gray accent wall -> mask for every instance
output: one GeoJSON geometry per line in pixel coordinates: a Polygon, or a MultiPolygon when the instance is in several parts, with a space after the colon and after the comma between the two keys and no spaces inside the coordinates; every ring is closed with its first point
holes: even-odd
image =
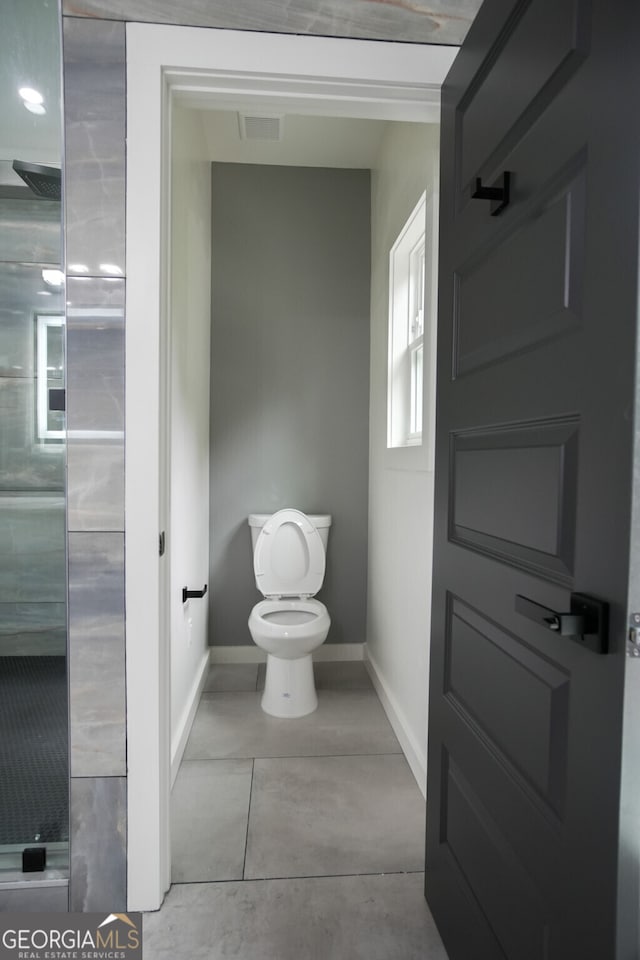
{"type": "Polygon", "coordinates": [[[212,172],[212,276],[210,644],[237,645],[252,643],[246,622],[253,605],[262,598],[255,586],[248,515],[294,506],[306,513],[332,514],[325,582],[318,596],[328,607],[332,622],[328,643],[361,643],[365,638],[368,492],[370,221],[370,171],[215,163],[212,172]]]}

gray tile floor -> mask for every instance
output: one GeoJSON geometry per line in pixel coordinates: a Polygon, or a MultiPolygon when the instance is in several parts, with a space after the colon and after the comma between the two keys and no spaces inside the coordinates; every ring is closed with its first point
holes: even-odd
{"type": "Polygon", "coordinates": [[[265,669],[252,664],[212,665],[172,795],[172,887],[160,911],[144,916],[144,947],[146,960],[206,958],[215,960],[447,960],[445,952],[423,896],[424,802],[362,663],[326,662],[314,665],[320,706],[314,714],[297,720],[280,720],[268,716],[259,709],[265,669]]]}

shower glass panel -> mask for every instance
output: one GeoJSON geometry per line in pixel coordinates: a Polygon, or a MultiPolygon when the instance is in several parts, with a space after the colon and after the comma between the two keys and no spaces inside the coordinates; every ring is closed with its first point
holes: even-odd
{"type": "Polygon", "coordinates": [[[0,880],[36,878],[66,870],[68,862],[68,735],[66,575],[65,424],[65,341],[60,188],[61,145],[60,20],[58,0],[2,0],[2,30],[0,34],[0,263],[0,880]]]}

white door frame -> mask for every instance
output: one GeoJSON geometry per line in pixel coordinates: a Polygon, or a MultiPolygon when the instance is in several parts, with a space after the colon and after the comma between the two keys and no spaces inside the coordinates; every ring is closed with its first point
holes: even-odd
{"type": "Polygon", "coordinates": [[[127,57],[126,406],[125,560],[128,814],[128,910],[153,910],[159,907],[170,882],[169,821],[170,765],[170,657],[166,607],[158,549],[162,501],[163,402],[162,343],[168,324],[168,253],[171,102],[204,108],[237,109],[248,101],[267,110],[278,108],[297,113],[428,122],[438,122],[441,85],[458,48],[131,23],[126,24],[127,57]]]}

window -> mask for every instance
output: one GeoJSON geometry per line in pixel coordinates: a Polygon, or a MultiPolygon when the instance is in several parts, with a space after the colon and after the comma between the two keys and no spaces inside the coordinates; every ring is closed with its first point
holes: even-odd
{"type": "Polygon", "coordinates": [[[398,447],[422,444],[425,361],[425,333],[427,336],[427,365],[429,361],[433,282],[432,277],[431,237],[426,234],[427,217],[432,206],[424,193],[420,199],[390,251],[389,310],[388,428],[387,447],[398,447]]]}

